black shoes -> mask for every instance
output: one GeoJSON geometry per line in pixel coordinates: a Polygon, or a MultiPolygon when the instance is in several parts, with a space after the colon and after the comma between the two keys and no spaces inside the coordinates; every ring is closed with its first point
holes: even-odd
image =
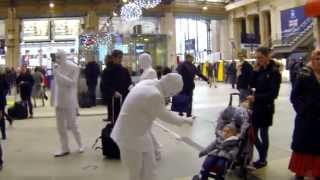
{"type": "Polygon", "coordinates": [[[265,161],[261,161],[259,160],[253,163],[254,168],[259,169],[264,167],[267,166],[267,162],[265,161]]]}
{"type": "Polygon", "coordinates": [[[304,176],[297,176],[296,174],[295,179],[296,180],[304,180],[304,176]]]}

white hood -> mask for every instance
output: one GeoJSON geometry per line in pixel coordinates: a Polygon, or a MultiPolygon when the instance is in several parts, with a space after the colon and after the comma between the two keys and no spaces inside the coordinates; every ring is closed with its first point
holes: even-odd
{"type": "Polygon", "coordinates": [[[140,55],[138,59],[139,60],[139,64],[140,68],[143,68],[141,69],[145,70],[152,67],[152,58],[149,54],[145,53],[144,53],[140,55]]]}
{"type": "Polygon", "coordinates": [[[58,49],[56,55],[56,62],[57,64],[61,64],[65,63],[65,62],[67,58],[67,54],[64,50],[60,49],[58,49]]]}
{"type": "Polygon", "coordinates": [[[159,89],[163,96],[167,97],[171,97],[177,94],[182,90],[183,86],[183,81],[181,75],[180,75],[177,73],[170,73],[164,76],[158,81],[157,86],[159,89]]]}

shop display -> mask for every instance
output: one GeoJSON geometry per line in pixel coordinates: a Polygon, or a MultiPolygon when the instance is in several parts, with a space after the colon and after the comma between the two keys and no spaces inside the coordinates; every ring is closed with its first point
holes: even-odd
{"type": "Polygon", "coordinates": [[[55,20],[53,21],[54,25],[53,32],[54,38],[52,39],[57,40],[74,40],[78,38],[79,31],[80,27],[80,20],[64,19],[55,20]]]}
{"type": "Polygon", "coordinates": [[[24,20],[22,24],[23,25],[22,30],[22,37],[23,41],[27,42],[34,41],[49,41],[50,39],[49,33],[50,35],[49,28],[49,20],[24,20]]]}

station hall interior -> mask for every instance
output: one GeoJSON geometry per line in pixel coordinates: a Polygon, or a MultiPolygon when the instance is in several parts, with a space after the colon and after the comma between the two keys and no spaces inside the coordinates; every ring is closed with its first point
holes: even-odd
{"type": "MultiPolygon", "coordinates": [[[[241,126],[237,134],[238,148],[236,160],[223,159],[225,169],[220,177],[213,167],[209,179],[241,180],[281,180],[320,179],[320,134],[302,142],[309,143],[312,148],[307,165],[296,168],[297,161],[307,157],[297,152],[297,131],[300,117],[315,118],[314,125],[305,130],[316,134],[320,127],[320,105],[316,105],[305,117],[296,106],[294,96],[301,89],[302,102],[306,99],[315,104],[320,103],[320,95],[308,96],[315,91],[307,87],[319,88],[320,76],[320,50],[320,0],[0,0],[0,122],[1,136],[0,180],[177,180],[202,180],[205,163],[214,151],[199,157],[206,147],[217,140],[221,129],[224,144],[229,139],[225,137],[225,128],[239,128],[225,125],[218,131],[219,123],[226,109],[234,107],[234,114],[242,110],[249,124],[243,137],[241,126]],[[164,109],[155,112],[153,102],[142,111],[155,117],[149,128],[131,149],[117,139],[122,127],[131,134],[131,129],[120,123],[129,117],[136,121],[148,117],[143,114],[138,118],[140,104],[146,105],[148,100],[137,100],[141,96],[153,93],[156,88],[164,109]],[[261,160],[261,153],[255,146],[257,132],[251,122],[255,113],[260,92],[273,87],[276,94],[268,94],[260,107],[270,108],[272,123],[267,125],[268,143],[265,159],[261,160]],[[145,148],[138,143],[152,139],[154,164],[148,165],[145,150],[141,158],[145,160],[140,167],[140,175],[155,173],[154,178],[132,179],[133,166],[128,165],[129,160],[137,162],[140,157],[121,157],[145,148]],[[116,130],[109,133],[107,138],[120,148],[121,158],[108,158],[104,153],[103,140],[99,138],[111,123],[116,130]],[[179,93],[166,97],[160,84],[179,73],[179,82],[183,80],[179,93]],[[243,100],[243,90],[239,85],[244,60],[251,68],[251,77],[247,79],[246,96],[243,100]],[[311,71],[317,83],[300,85],[299,75],[311,71]],[[30,77],[32,81],[26,100],[21,87],[30,77]],[[188,103],[184,113],[174,108],[175,103],[188,103]],[[178,126],[169,122],[174,117],[185,123],[178,126]],[[268,63],[259,69],[260,54],[268,63]],[[181,68],[190,61],[186,71],[192,71],[190,78],[181,68]],[[131,106],[138,109],[131,115],[124,112],[131,106]],[[145,72],[152,68],[153,78],[145,77],[145,72]],[[160,118],[160,113],[167,113],[168,121],[160,118]],[[187,94],[183,94],[187,85],[193,86],[187,94]],[[148,68],[143,67],[142,61],[148,59],[148,68]],[[238,159],[239,153],[247,153],[245,158],[238,159]],[[145,92],[139,93],[139,89],[147,88],[145,92]],[[144,79],[161,79],[153,82],[144,79]],[[18,80],[25,73],[30,75],[18,80]],[[8,85],[8,90],[4,89],[5,81],[8,85]],[[189,77],[191,85],[185,84],[189,77]],[[130,104],[128,99],[138,101],[130,104]],[[59,103],[65,102],[61,110],[59,103]],[[23,109],[25,116],[19,117],[23,109]],[[63,115],[67,120],[62,123],[63,115]],[[108,87],[108,83],[117,87],[108,87]],[[69,140],[63,139],[69,134],[69,140]],[[18,104],[22,109],[16,110],[18,104]]],[[[263,142],[263,129],[259,127],[263,142]]],[[[259,118],[265,119],[266,115],[259,118]]]]}

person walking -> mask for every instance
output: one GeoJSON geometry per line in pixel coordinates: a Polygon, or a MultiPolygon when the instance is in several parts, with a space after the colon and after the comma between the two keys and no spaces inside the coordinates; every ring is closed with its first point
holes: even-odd
{"type": "Polygon", "coordinates": [[[255,135],[255,146],[259,154],[259,159],[253,163],[253,166],[258,169],[263,167],[267,165],[267,159],[269,144],[269,127],[272,126],[273,121],[273,117],[275,109],[274,101],[278,96],[279,91],[281,82],[281,75],[278,67],[275,61],[271,60],[270,55],[270,49],[266,47],[259,47],[256,51],[256,60],[257,62],[253,72],[252,82],[250,83],[250,87],[255,89],[254,94],[248,96],[247,98],[252,105],[252,113],[251,118],[254,131],[255,135]]]}
{"type": "MultiPolygon", "coordinates": [[[[10,88],[9,84],[6,79],[5,76],[6,75],[1,72],[0,73],[0,128],[2,136],[2,139],[6,140],[5,139],[7,138],[6,134],[6,130],[5,113],[5,109],[7,101],[6,102],[6,97],[8,93],[10,88]]],[[[11,121],[10,125],[12,123],[11,121]]]]}
{"type": "Polygon", "coordinates": [[[32,118],[33,118],[33,107],[31,99],[32,92],[32,88],[34,84],[34,80],[30,72],[25,65],[21,67],[21,71],[16,81],[17,86],[19,89],[21,99],[25,106],[28,108],[29,112],[29,117],[32,118]]]}
{"type": "Polygon", "coordinates": [[[292,144],[291,145],[292,153],[289,165],[289,169],[296,174],[296,180],[302,180],[308,176],[314,177],[316,180],[320,180],[320,142],[319,138],[320,134],[320,95],[320,48],[312,52],[310,59],[307,65],[301,68],[298,74],[292,90],[290,99],[296,113],[292,144]]]}
{"type": "Polygon", "coordinates": [[[112,55],[111,53],[110,61],[107,65],[102,74],[100,87],[103,98],[108,108],[108,117],[107,121],[112,121],[112,120],[114,116],[114,120],[116,120],[119,114],[121,107],[121,98],[123,103],[126,97],[129,92],[129,88],[132,83],[131,77],[128,70],[124,67],[122,65],[123,52],[119,50],[113,50],[112,55]],[[113,99],[114,97],[114,103],[112,103],[113,99]]]}
{"type": "MultiPolygon", "coordinates": [[[[208,78],[203,75],[196,67],[192,62],[193,62],[194,58],[192,55],[188,54],[187,54],[183,63],[179,64],[177,68],[177,72],[182,76],[183,80],[183,88],[181,93],[189,97],[189,101],[187,111],[187,117],[191,117],[195,118],[195,116],[192,116],[192,109],[193,95],[193,91],[195,87],[194,79],[196,75],[208,82],[208,78]]],[[[180,112],[180,115],[182,115],[182,112],[180,112]]]]}
{"type": "Polygon", "coordinates": [[[231,63],[228,67],[227,70],[227,74],[228,80],[231,84],[233,89],[235,88],[237,77],[237,70],[236,66],[237,66],[235,61],[233,59],[231,63]]]}
{"type": "Polygon", "coordinates": [[[56,54],[55,65],[53,70],[54,78],[53,90],[52,94],[53,100],[53,104],[56,108],[56,112],[57,126],[61,144],[61,148],[58,152],[54,154],[54,157],[60,157],[65,156],[70,154],[70,150],[68,140],[68,129],[72,132],[78,145],[78,152],[81,153],[85,150],[84,149],[81,138],[79,127],[77,120],[77,110],[78,106],[77,93],[77,85],[79,73],[79,69],[76,64],[71,61],[66,59],[67,56],[65,51],[59,49],[56,54]]]}
{"type": "Polygon", "coordinates": [[[125,101],[122,108],[117,121],[111,134],[111,138],[116,142],[120,149],[122,163],[129,170],[129,180],[155,180],[156,177],[155,172],[155,160],[154,147],[150,133],[153,122],[158,118],[163,121],[177,125],[181,125],[185,123],[192,124],[192,119],[178,116],[166,108],[164,101],[165,97],[170,97],[176,94],[182,90],[183,84],[182,77],[176,73],[169,73],[161,78],[160,80],[144,80],[132,88],[125,101]]]}
{"type": "Polygon", "coordinates": [[[88,89],[88,93],[91,103],[92,106],[96,106],[96,89],[98,81],[98,77],[99,77],[101,73],[99,64],[95,61],[91,61],[87,63],[85,69],[85,76],[88,89]]]}
{"type": "Polygon", "coordinates": [[[237,83],[237,89],[239,90],[240,94],[240,102],[242,102],[246,100],[246,98],[250,93],[250,86],[249,86],[252,76],[253,72],[253,68],[250,63],[245,60],[245,55],[241,53],[239,53],[239,58],[240,62],[239,69],[239,73],[237,83]]]}
{"type": "Polygon", "coordinates": [[[33,76],[34,82],[32,93],[32,95],[34,103],[34,107],[37,107],[36,99],[39,98],[41,98],[42,102],[42,106],[45,106],[43,89],[43,84],[44,78],[40,70],[41,70],[40,67],[36,67],[32,76],[33,76]]]}

